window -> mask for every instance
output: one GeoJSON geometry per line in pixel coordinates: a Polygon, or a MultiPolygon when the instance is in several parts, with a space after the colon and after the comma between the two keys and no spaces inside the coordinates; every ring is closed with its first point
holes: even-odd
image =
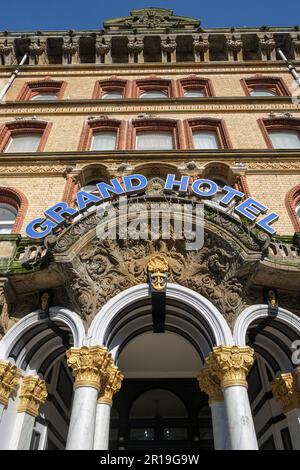
{"type": "Polygon", "coordinates": [[[231,143],[224,124],[223,120],[216,119],[210,118],[197,118],[195,119],[190,119],[185,121],[185,126],[187,127],[188,147],[201,150],[209,150],[225,148],[231,148],[231,143]]]}
{"type": "Polygon", "coordinates": [[[125,131],[127,127],[127,123],[119,120],[104,118],[91,118],[84,125],[79,144],[79,150],[84,151],[111,151],[120,149],[121,150],[126,148],[126,135],[125,131]]]}
{"type": "Polygon", "coordinates": [[[218,149],[219,147],[218,136],[217,138],[216,132],[212,131],[194,131],[193,134],[194,149],[218,149]]]}
{"type": "Polygon", "coordinates": [[[178,92],[181,97],[199,98],[207,96],[214,96],[214,93],[211,81],[207,78],[199,77],[195,75],[192,75],[188,77],[177,81],[177,86],[178,92]]]}
{"type": "Polygon", "coordinates": [[[21,134],[19,135],[13,135],[10,139],[5,149],[5,153],[23,152],[21,153],[30,152],[37,152],[41,139],[41,134],[21,134]]]}
{"type": "Polygon", "coordinates": [[[295,131],[269,131],[269,136],[271,140],[273,147],[277,149],[281,149],[300,148],[300,136],[299,132],[295,131]]]}
{"type": "Polygon", "coordinates": [[[63,81],[58,81],[47,78],[46,80],[29,82],[24,85],[17,99],[20,100],[36,100],[51,101],[55,100],[62,99],[67,84],[63,81]]]}
{"type": "Polygon", "coordinates": [[[295,232],[299,232],[300,230],[300,184],[298,184],[298,185],[291,189],[287,194],[285,199],[285,203],[287,210],[288,213],[292,222],[295,232]]]}
{"type": "Polygon", "coordinates": [[[28,206],[28,202],[25,196],[19,191],[13,188],[6,187],[2,186],[0,189],[0,235],[8,234],[13,233],[18,233],[21,229],[28,206]]]}
{"type": "Polygon", "coordinates": [[[39,93],[31,97],[31,101],[54,101],[58,99],[56,93],[39,93]]]}
{"type": "Polygon", "coordinates": [[[119,79],[116,77],[111,77],[110,79],[97,81],[93,92],[93,99],[121,99],[128,96],[130,91],[129,88],[129,83],[125,80],[119,79]]]}
{"type": "Polygon", "coordinates": [[[196,97],[196,98],[200,97],[204,97],[206,95],[199,89],[189,89],[191,90],[186,90],[184,93],[184,97],[192,98],[196,97]]]}
{"type": "Polygon", "coordinates": [[[150,77],[146,79],[138,80],[133,83],[133,96],[137,98],[146,99],[165,99],[169,97],[174,96],[174,92],[173,91],[174,85],[173,81],[165,79],[161,79],[154,76],[155,77],[150,77]]]}
{"type": "Polygon", "coordinates": [[[117,134],[116,132],[97,132],[93,134],[92,141],[91,150],[115,150],[116,148],[117,134]]]}
{"type": "Polygon", "coordinates": [[[143,92],[140,96],[141,99],[150,99],[163,98],[167,98],[167,96],[163,91],[157,90],[150,90],[143,92]]]}
{"type": "Polygon", "coordinates": [[[129,129],[130,131],[130,135],[129,144],[131,149],[144,150],[170,150],[180,148],[182,148],[182,134],[183,136],[182,122],[170,119],[160,118],[143,118],[133,120],[129,129]]]}
{"type": "Polygon", "coordinates": [[[137,134],[136,143],[136,149],[141,150],[168,150],[174,148],[173,135],[171,132],[141,132],[137,134]]]}
{"type": "Polygon", "coordinates": [[[272,118],[263,119],[258,121],[259,125],[261,129],[267,145],[269,148],[282,149],[300,149],[300,119],[289,117],[270,117],[272,118]]]}
{"type": "Polygon", "coordinates": [[[265,88],[255,88],[251,90],[250,91],[250,95],[253,96],[277,96],[277,94],[275,91],[265,88]]]}
{"type": "Polygon", "coordinates": [[[277,77],[264,76],[260,74],[258,74],[253,77],[246,78],[241,80],[241,84],[244,91],[246,95],[255,96],[263,96],[267,97],[278,96],[290,96],[290,92],[284,82],[281,78],[277,77]]]}
{"type": "Polygon", "coordinates": [[[0,234],[9,234],[12,232],[16,219],[17,215],[17,211],[16,208],[8,204],[4,203],[0,203],[0,234]]]}
{"type": "Polygon", "coordinates": [[[104,99],[108,99],[112,100],[113,99],[122,99],[123,97],[123,93],[120,91],[108,91],[103,94],[101,98],[104,99]]]}

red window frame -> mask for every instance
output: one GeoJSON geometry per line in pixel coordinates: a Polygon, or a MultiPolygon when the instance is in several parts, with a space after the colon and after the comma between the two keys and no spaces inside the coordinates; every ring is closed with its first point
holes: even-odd
{"type": "Polygon", "coordinates": [[[192,90],[199,90],[206,96],[210,97],[215,95],[212,83],[210,79],[200,77],[193,75],[188,77],[177,80],[177,88],[179,97],[184,97],[184,92],[192,90]]]}
{"type": "MultiPolygon", "coordinates": [[[[300,135],[300,119],[287,117],[285,118],[280,118],[274,117],[276,118],[267,118],[259,119],[258,122],[260,128],[267,146],[270,149],[275,149],[272,143],[271,139],[269,135],[269,131],[297,131],[300,135]]],[[[276,149],[279,150],[281,149],[276,149]]]]}
{"type": "Polygon", "coordinates": [[[16,219],[12,229],[12,234],[19,233],[23,224],[26,214],[28,207],[28,201],[25,195],[20,191],[14,188],[8,187],[0,187],[0,203],[6,204],[10,205],[16,209],[17,213],[16,219]]]}
{"type": "Polygon", "coordinates": [[[41,152],[43,151],[52,126],[53,124],[45,121],[33,120],[22,120],[5,123],[0,129],[0,152],[4,152],[11,138],[17,135],[21,135],[32,134],[36,133],[41,135],[41,139],[37,152],[41,152]]]}
{"type": "Polygon", "coordinates": [[[263,88],[270,91],[274,92],[278,96],[292,96],[287,86],[281,77],[264,76],[260,75],[257,75],[253,77],[245,78],[241,79],[241,84],[244,91],[247,96],[251,96],[252,89],[259,88],[263,88]]]}
{"type": "Polygon", "coordinates": [[[57,96],[57,100],[62,100],[67,84],[65,81],[59,81],[53,80],[50,78],[44,80],[38,81],[34,81],[25,83],[19,94],[17,98],[18,101],[26,101],[31,99],[38,94],[47,93],[55,93],[57,96]]]}
{"type": "Polygon", "coordinates": [[[126,142],[126,133],[127,123],[124,121],[104,118],[104,119],[98,118],[100,119],[91,119],[85,122],[80,139],[78,150],[81,151],[92,151],[91,146],[93,134],[100,132],[112,132],[112,131],[117,133],[116,150],[124,150],[126,142]]]}
{"type": "Polygon", "coordinates": [[[132,150],[136,150],[136,138],[139,132],[172,132],[173,136],[174,148],[173,150],[181,149],[185,149],[184,140],[184,134],[182,124],[180,121],[170,119],[160,118],[149,118],[145,119],[137,119],[133,120],[129,130],[128,139],[128,149],[132,150]]]}
{"type": "Polygon", "coordinates": [[[227,149],[232,148],[231,140],[227,131],[226,126],[224,120],[220,119],[208,118],[202,117],[204,118],[197,118],[187,119],[185,122],[187,133],[187,140],[188,148],[198,150],[200,149],[195,149],[194,145],[193,132],[196,131],[202,131],[215,132],[218,138],[219,144],[219,149],[227,149]]]}

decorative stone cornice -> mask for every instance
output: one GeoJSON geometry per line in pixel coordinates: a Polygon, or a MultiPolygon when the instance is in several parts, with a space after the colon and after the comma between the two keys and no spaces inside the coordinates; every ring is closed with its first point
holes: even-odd
{"type": "Polygon", "coordinates": [[[243,347],[235,346],[219,346],[214,348],[206,360],[206,362],[212,374],[217,376],[220,381],[222,389],[224,389],[231,386],[238,385],[247,387],[247,382],[246,377],[254,361],[254,350],[247,346],[243,347]]]}
{"type": "Polygon", "coordinates": [[[105,404],[112,405],[113,397],[121,388],[122,381],[124,377],[123,375],[114,364],[109,366],[106,377],[101,384],[101,390],[98,401],[99,404],[105,404]]]}
{"type": "Polygon", "coordinates": [[[40,411],[40,407],[45,403],[48,395],[45,381],[41,379],[37,376],[27,376],[23,378],[21,388],[20,395],[20,399],[18,407],[17,412],[22,413],[22,412],[27,413],[34,417],[38,416],[40,411]]]}
{"type": "Polygon", "coordinates": [[[111,363],[111,355],[105,347],[99,346],[88,347],[84,346],[80,348],[72,348],[66,352],[68,366],[72,369],[72,373],[75,378],[74,389],[81,387],[93,387],[100,391],[100,384],[107,373],[107,370],[111,363]]]}
{"type": "Polygon", "coordinates": [[[224,399],[221,387],[220,382],[217,376],[212,374],[210,368],[206,367],[200,370],[200,372],[197,378],[199,385],[200,389],[209,396],[209,404],[211,405],[214,403],[223,402],[224,399]]]}
{"type": "Polygon", "coordinates": [[[9,399],[10,395],[15,392],[18,386],[20,380],[21,374],[21,370],[14,365],[7,361],[1,360],[0,363],[0,403],[7,406],[9,399]]]}
{"type": "Polygon", "coordinates": [[[300,408],[300,391],[298,391],[297,381],[297,377],[296,373],[281,373],[278,377],[274,379],[271,385],[273,396],[281,403],[284,413],[287,413],[295,409],[300,408]]]}

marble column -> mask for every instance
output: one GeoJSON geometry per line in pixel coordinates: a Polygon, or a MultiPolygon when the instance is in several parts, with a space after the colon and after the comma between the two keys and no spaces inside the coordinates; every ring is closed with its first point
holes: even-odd
{"type": "Polygon", "coordinates": [[[93,450],[94,438],[97,400],[101,382],[106,375],[108,367],[110,367],[112,362],[111,355],[105,347],[97,346],[87,347],[86,346],[79,348],[72,348],[67,351],[67,362],[75,378],[74,387],[74,396],[66,448],[68,450],[93,450]]]}
{"type": "Polygon", "coordinates": [[[197,378],[199,383],[200,389],[209,396],[209,405],[211,410],[214,441],[214,446],[215,450],[221,450],[230,449],[230,443],[226,413],[223,394],[218,378],[212,374],[209,368],[205,367],[200,372],[197,378]]]}
{"type": "Polygon", "coordinates": [[[8,361],[0,360],[0,423],[1,423],[3,412],[7,405],[10,397],[17,389],[20,380],[21,374],[21,370],[19,369],[8,361]]]}
{"type": "Polygon", "coordinates": [[[108,450],[109,442],[110,418],[110,414],[111,408],[113,401],[113,396],[120,390],[123,378],[123,376],[116,366],[113,364],[109,367],[107,375],[104,381],[101,385],[101,389],[99,397],[97,404],[96,415],[96,421],[94,441],[94,450],[108,450]]]}
{"type": "Polygon", "coordinates": [[[48,395],[45,381],[36,376],[25,376],[22,381],[19,397],[19,402],[17,410],[17,418],[15,424],[12,440],[10,444],[10,449],[25,450],[29,450],[32,437],[32,434],[35,422],[35,418],[39,415],[41,406],[45,403],[48,395]]]}
{"type": "Polygon", "coordinates": [[[282,404],[283,411],[286,416],[293,447],[294,450],[300,450],[300,389],[298,383],[297,371],[296,373],[287,372],[289,373],[281,373],[271,384],[273,396],[282,404]]]}
{"type": "Polygon", "coordinates": [[[229,431],[231,450],[257,450],[258,448],[256,435],[250,405],[247,390],[247,382],[246,377],[248,372],[254,361],[253,357],[254,353],[253,349],[249,347],[227,346],[218,346],[213,349],[213,351],[206,360],[208,366],[213,374],[219,379],[223,392],[229,431]]]}

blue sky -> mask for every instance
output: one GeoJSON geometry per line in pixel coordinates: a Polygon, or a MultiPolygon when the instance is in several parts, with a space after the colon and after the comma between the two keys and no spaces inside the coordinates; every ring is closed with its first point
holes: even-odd
{"type": "Polygon", "coordinates": [[[144,0],[53,0],[46,1],[36,0],[18,0],[6,1],[2,0],[0,14],[0,31],[13,31],[66,29],[101,29],[103,20],[128,15],[131,9],[150,7],[159,7],[173,9],[175,14],[194,17],[200,19],[203,27],[242,26],[259,26],[263,25],[278,26],[294,26],[300,23],[300,0],[285,2],[278,0],[254,0],[247,2],[243,0],[181,0],[166,1],[144,0]]]}

